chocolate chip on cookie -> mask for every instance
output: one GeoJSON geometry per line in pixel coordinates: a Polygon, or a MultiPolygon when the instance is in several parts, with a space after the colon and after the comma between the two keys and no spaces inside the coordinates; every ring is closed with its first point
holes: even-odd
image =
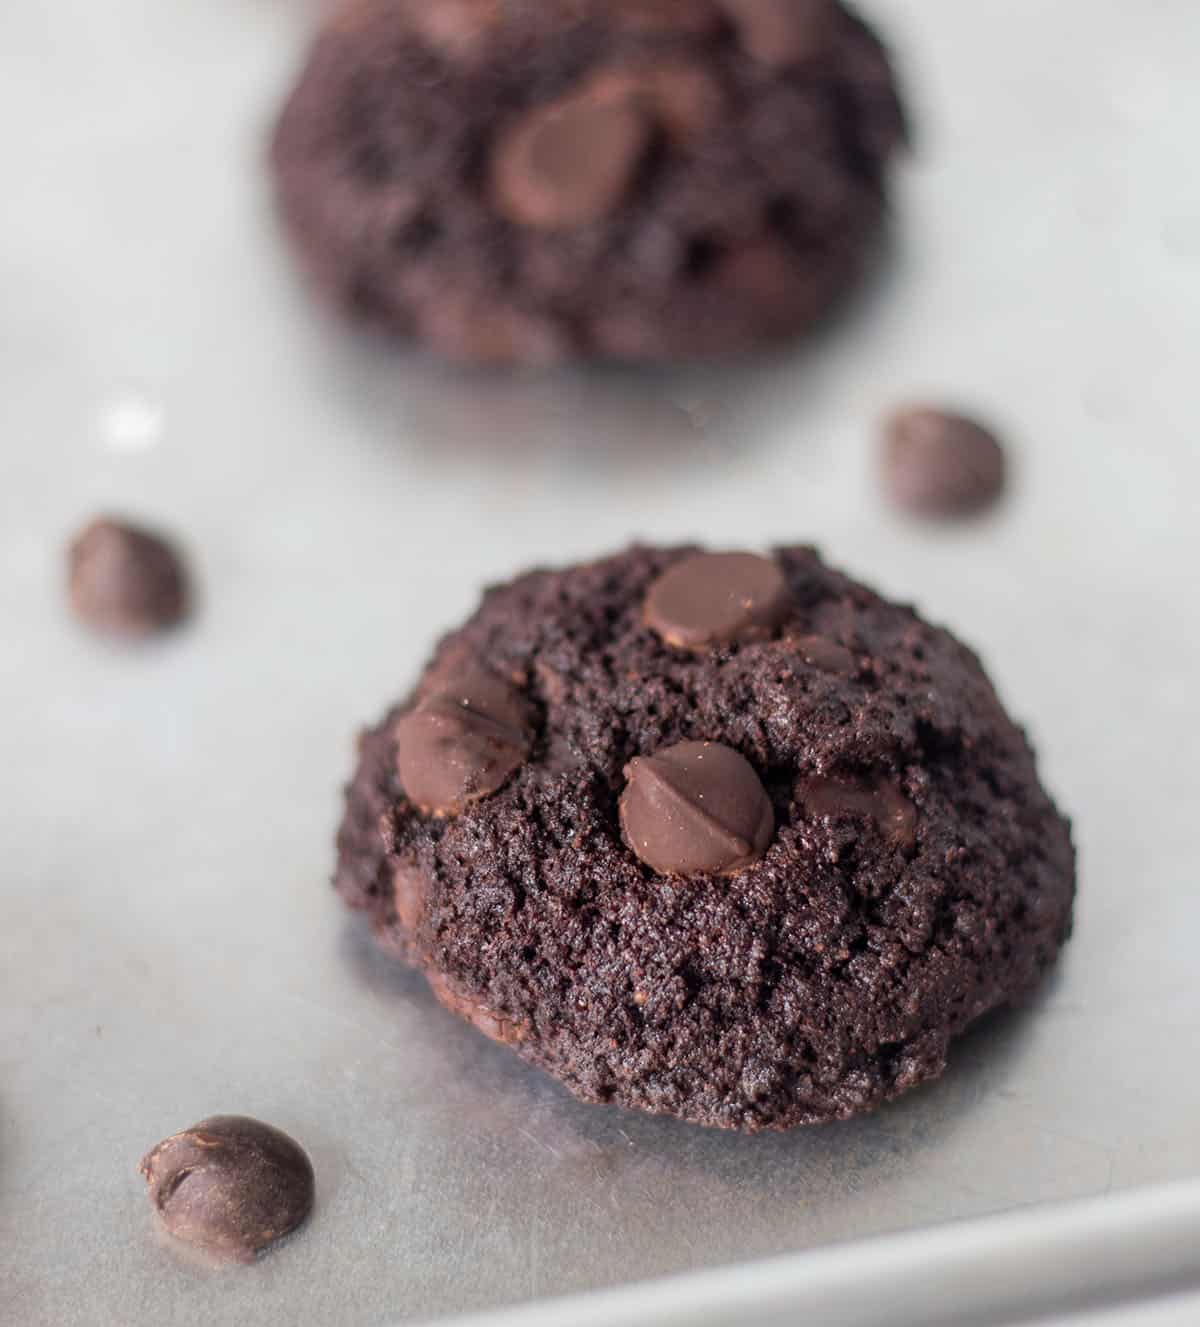
{"type": "Polygon", "coordinates": [[[492,162],[493,189],[499,211],[521,225],[551,229],[568,228],[601,219],[619,204],[630,184],[651,136],[649,123],[635,102],[582,96],[545,106],[524,114],[497,143],[492,162]]]}
{"type": "Polygon", "coordinates": [[[789,591],[780,567],[772,560],[748,553],[701,553],[673,565],[649,587],[645,600],[645,621],[667,644],[697,650],[715,644],[758,639],[770,634],[786,616],[790,605],[789,591]]]}
{"type": "Polygon", "coordinates": [[[405,792],[416,805],[436,816],[456,814],[469,804],[498,791],[529,754],[528,710],[513,689],[479,665],[458,664],[451,671],[439,673],[412,709],[398,720],[395,730],[398,772],[405,792]]]}
{"type": "Polygon", "coordinates": [[[880,781],[876,787],[863,788],[844,780],[817,777],[802,780],[799,790],[799,799],[806,812],[814,817],[829,818],[870,819],[888,840],[906,853],[916,847],[916,809],[911,801],[904,796],[895,780],[887,779],[880,781]]]}
{"type": "Polygon", "coordinates": [[[632,760],[625,770],[628,781],[619,808],[626,839],[638,857],[656,871],[666,874],[690,875],[703,872],[729,874],[760,860],[772,836],[775,821],[770,800],[752,766],[737,752],[719,743],[690,741],[632,760]]]}

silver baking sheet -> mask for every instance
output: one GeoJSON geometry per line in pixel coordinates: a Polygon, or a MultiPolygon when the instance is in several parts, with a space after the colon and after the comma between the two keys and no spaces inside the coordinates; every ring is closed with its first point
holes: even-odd
{"type": "Polygon", "coordinates": [[[1195,833],[1200,475],[1200,173],[1195,170],[1200,9],[1192,0],[870,0],[904,61],[921,129],[899,187],[897,237],[866,292],[803,351],[720,372],[567,374],[547,381],[455,376],[348,337],[312,311],[277,240],[261,169],[263,133],[316,8],[299,0],[10,0],[0,7],[0,695],[0,1321],[24,1324],[383,1323],[479,1310],[1200,1173],[1195,833]],[[944,1081],[863,1122],[781,1137],[739,1138],[582,1105],[435,1007],[419,981],[372,954],[325,884],[353,731],[407,685],[433,637],[469,610],[482,584],[533,563],[588,557],[638,536],[757,546],[802,538],[977,644],[1040,748],[1046,780],[1075,818],[1082,871],[1077,933],[1055,978],[1032,1009],[994,1019],[963,1042],[944,1081]],[[252,1112],[291,1131],[312,1150],[320,1204],[305,1230],[252,1268],[214,1272],[157,1238],[134,1165],[160,1136],[214,1111],[252,1112]],[[1018,465],[1013,497],[994,518],[949,532],[912,527],[883,511],[872,480],[872,430],[885,406],[926,392],[979,409],[1003,425],[1018,465]],[[71,528],[102,507],[130,511],[178,532],[203,588],[196,623],[164,644],[119,651],[84,636],[64,614],[61,556],[71,528]]]}

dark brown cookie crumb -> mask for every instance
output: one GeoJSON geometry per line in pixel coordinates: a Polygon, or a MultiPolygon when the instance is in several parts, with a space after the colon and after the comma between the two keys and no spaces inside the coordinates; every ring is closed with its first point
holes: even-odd
{"type": "Polygon", "coordinates": [[[832,0],[349,0],[324,26],[280,119],[272,148],[282,214],[317,288],[349,315],[465,360],[534,363],[581,357],[633,360],[691,358],[735,353],[803,332],[855,279],[870,256],[884,219],[888,170],[906,134],[889,58],[867,25],[832,0]]]}
{"type": "Polygon", "coordinates": [[[1007,467],[1004,450],[994,434],[971,417],[927,406],[913,406],[896,411],[887,421],[884,438],[883,479],[888,496],[896,506],[918,515],[929,517],[962,517],[982,512],[999,500],[1005,488],[1007,467]]]}
{"type": "Polygon", "coordinates": [[[306,1153],[292,1138],[273,1127],[245,1116],[213,1116],[162,1141],[143,1158],[138,1169],[147,1182],[150,1200],[169,1234],[222,1258],[250,1262],[259,1251],[299,1226],[310,1213],[314,1199],[314,1173],[306,1153]]]}
{"type": "Polygon", "coordinates": [[[102,517],[92,521],[72,542],[68,554],[68,587],[71,606],[77,618],[99,632],[122,637],[143,637],[176,625],[185,618],[189,605],[188,584],[183,564],[174,549],[161,535],[119,519],[102,517]]]}
{"type": "Polygon", "coordinates": [[[444,640],[414,692],[364,736],[339,838],[338,888],[348,905],[367,912],[382,947],[422,968],[439,1000],[482,1032],[562,1080],[577,1096],[750,1132],[848,1117],[874,1108],[942,1072],[952,1041],[986,1011],[1027,995],[1045,975],[1070,931],[1075,874],[1069,827],[1041,786],[1028,742],[1001,706],[976,657],[948,633],[831,569],[808,547],[777,549],[770,558],[707,562],[692,548],[638,548],[583,566],[536,571],[488,591],[476,615],[444,640]],[[462,675],[467,660],[488,671],[495,693],[451,686],[497,725],[464,726],[461,748],[450,745],[473,795],[441,797],[435,809],[405,786],[403,720],[462,675]],[[483,738],[494,738],[495,774],[478,759],[483,738]],[[722,753],[720,767],[690,759],[697,749],[722,753]]]}

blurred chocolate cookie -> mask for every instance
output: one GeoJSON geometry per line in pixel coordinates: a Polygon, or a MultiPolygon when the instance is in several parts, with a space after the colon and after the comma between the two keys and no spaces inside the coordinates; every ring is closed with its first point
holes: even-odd
{"type": "Polygon", "coordinates": [[[541,363],[571,357],[651,360],[722,355],[791,336],[805,329],[856,276],[881,224],[888,164],[904,139],[903,118],[887,56],[870,29],[835,0],[348,0],[323,27],[276,129],[272,159],[283,216],[309,271],[322,291],[355,317],[425,341],[453,359],[541,363]]]}
{"type": "Polygon", "coordinates": [[[366,911],[382,946],[423,969],[436,998],[482,1033],[556,1076],[578,1096],[747,1132],[810,1123],[862,1113],[942,1072],[951,1040],[986,1011],[1027,994],[1047,971],[1070,930],[1075,870],[1069,827],[1040,785],[1029,744],[1002,708],[976,657],[947,633],[827,567],[810,548],[783,548],[768,556],[638,547],[599,562],[530,574],[488,591],[476,615],[442,642],[413,693],[364,735],[339,837],[338,889],[349,906],[366,911]]]}

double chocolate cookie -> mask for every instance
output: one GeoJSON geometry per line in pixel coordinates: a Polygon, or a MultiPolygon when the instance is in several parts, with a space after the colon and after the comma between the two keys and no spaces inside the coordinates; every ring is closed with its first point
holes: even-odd
{"type": "Polygon", "coordinates": [[[536,571],[488,592],[473,619],[443,640],[412,696],[364,735],[339,840],[338,888],[348,905],[369,912],[380,944],[424,969],[436,997],[483,1032],[559,1078],[578,1096],[750,1132],[827,1120],[866,1111],[943,1071],[950,1040],[982,1014],[1033,989],[1069,934],[1075,871],[1069,827],[1039,784],[1033,755],[970,651],[948,634],[825,566],[812,549],[787,547],[769,557],[636,547],[607,560],[559,571],[536,571]]]}
{"type": "Polygon", "coordinates": [[[276,130],[273,159],[283,215],[318,286],[350,313],[464,360],[537,363],[578,356],[639,360],[719,355],[797,334],[817,318],[860,269],[883,218],[887,167],[904,137],[903,118],[887,57],[869,28],[834,0],[348,0],[322,30],[276,130]]]}

